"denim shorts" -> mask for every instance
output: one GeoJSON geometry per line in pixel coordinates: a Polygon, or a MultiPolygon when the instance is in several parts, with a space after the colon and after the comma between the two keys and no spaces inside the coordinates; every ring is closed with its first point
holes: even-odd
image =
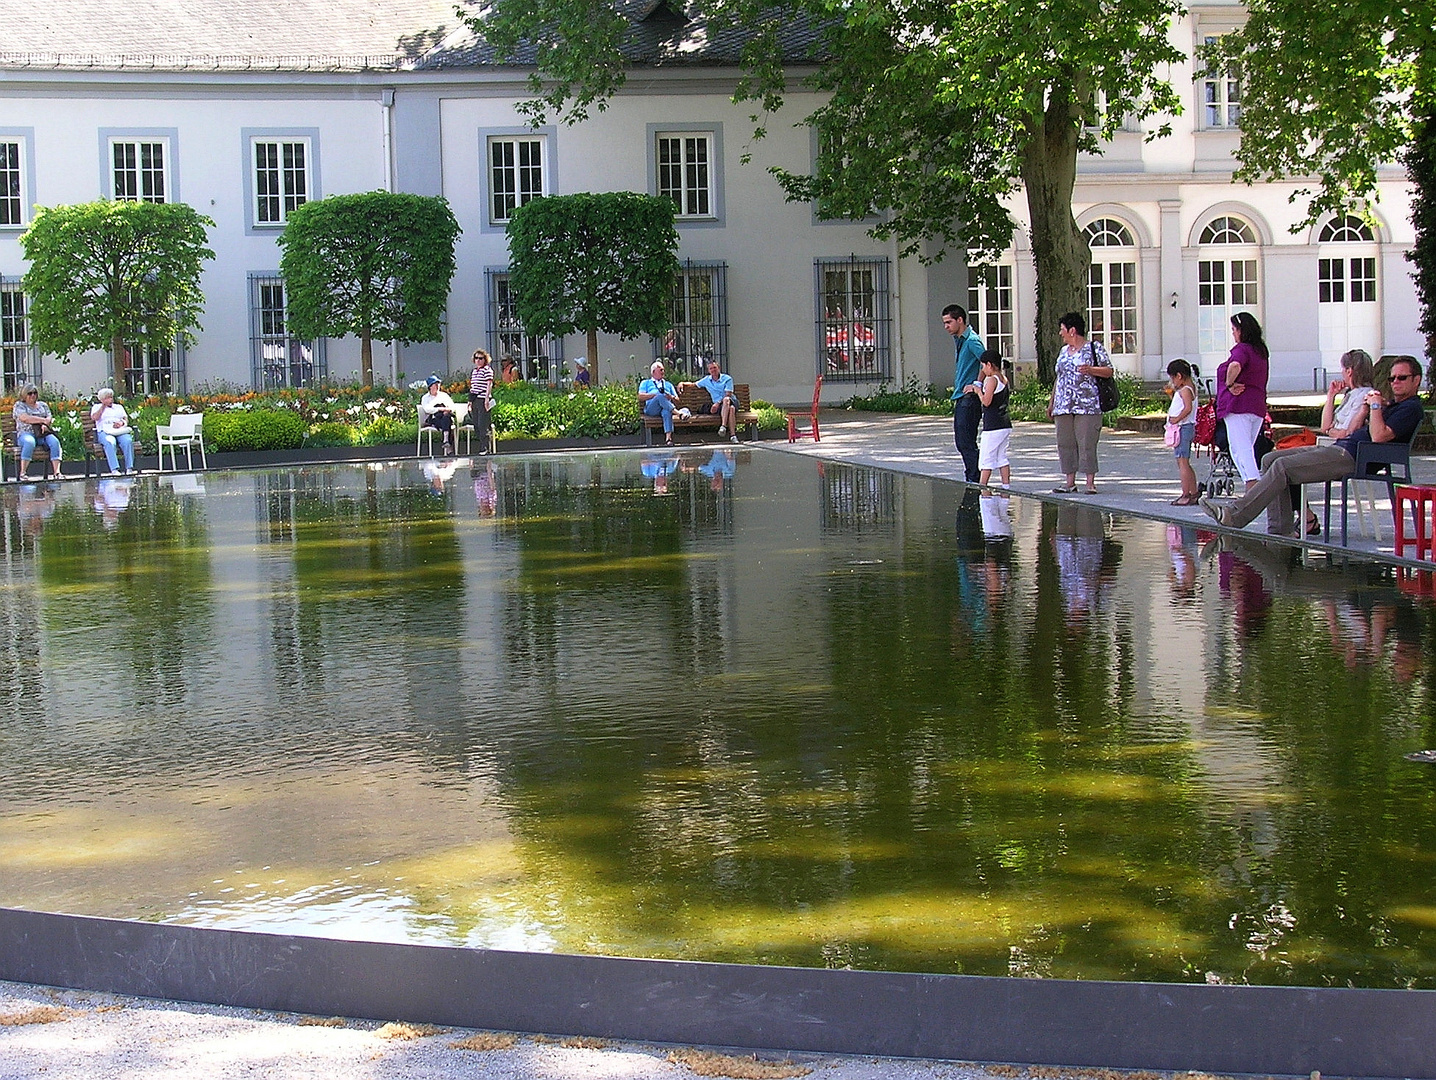
{"type": "Polygon", "coordinates": [[[1181,459],[1190,458],[1195,428],[1195,422],[1180,424],[1177,444],[1173,449],[1175,459],[1181,459]]]}

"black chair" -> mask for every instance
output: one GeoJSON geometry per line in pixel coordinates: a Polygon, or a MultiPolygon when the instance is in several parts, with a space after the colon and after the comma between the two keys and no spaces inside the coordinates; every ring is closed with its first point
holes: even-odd
{"type": "MultiPolygon", "coordinates": [[[[1393,513],[1393,527],[1400,528],[1394,517],[1397,511],[1394,490],[1398,483],[1408,485],[1412,483],[1410,456],[1420,423],[1407,441],[1382,443],[1366,442],[1358,444],[1354,470],[1350,475],[1341,479],[1341,544],[1346,547],[1348,540],[1348,484],[1358,481],[1382,481],[1386,484],[1393,513]]],[[[1327,480],[1325,487],[1324,535],[1330,538],[1332,480],[1327,480]]]]}

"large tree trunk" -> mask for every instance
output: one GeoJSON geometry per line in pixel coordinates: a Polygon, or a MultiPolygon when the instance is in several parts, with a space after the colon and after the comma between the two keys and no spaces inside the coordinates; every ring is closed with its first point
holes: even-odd
{"type": "Polygon", "coordinates": [[[118,395],[123,395],[129,392],[127,375],[131,364],[131,355],[129,350],[126,346],[122,335],[116,333],[112,338],[111,348],[114,367],[114,387],[118,395]]]}
{"type": "Polygon", "coordinates": [[[588,367],[592,386],[596,387],[598,382],[599,365],[598,358],[598,341],[596,328],[591,328],[587,330],[588,367]]]}
{"type": "Polygon", "coordinates": [[[1413,276],[1421,309],[1420,328],[1425,337],[1427,366],[1436,364],[1436,108],[1417,118],[1414,137],[1405,152],[1404,159],[1413,188],[1411,215],[1415,233],[1415,243],[1406,256],[1415,266],[1413,276]]]}
{"type": "Polygon", "coordinates": [[[1075,182],[1079,115],[1066,88],[1054,88],[1049,95],[1045,113],[1030,129],[1021,169],[1028,201],[1036,278],[1037,310],[1035,330],[1039,380],[1049,384],[1055,376],[1055,359],[1059,351],[1058,318],[1070,311],[1086,313],[1090,252],[1072,215],[1072,196],[1075,182]]]}
{"type": "Polygon", "coordinates": [[[361,333],[361,378],[362,386],[366,388],[373,387],[373,357],[372,334],[366,327],[361,333]]]}

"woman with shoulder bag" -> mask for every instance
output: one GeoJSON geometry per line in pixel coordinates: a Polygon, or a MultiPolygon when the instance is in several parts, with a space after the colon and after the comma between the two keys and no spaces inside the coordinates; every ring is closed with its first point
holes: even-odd
{"type": "Polygon", "coordinates": [[[59,439],[51,429],[53,418],[48,405],[38,399],[38,388],[33,384],[26,383],[23,387],[13,409],[13,416],[16,423],[17,441],[21,457],[20,478],[25,476],[38,443],[43,442],[49,451],[52,476],[55,480],[60,478],[62,453],[59,439]]]}
{"type": "Polygon", "coordinates": [[[1052,490],[1057,493],[1077,492],[1076,475],[1080,471],[1086,475],[1086,494],[1097,493],[1095,478],[1098,471],[1097,445],[1103,420],[1097,379],[1113,377],[1114,370],[1106,350],[1100,343],[1087,341],[1085,319],[1079,313],[1069,312],[1059,318],[1059,334],[1064,345],[1056,361],[1056,377],[1048,411],[1056,429],[1060,471],[1064,474],[1065,484],[1052,490]]]}

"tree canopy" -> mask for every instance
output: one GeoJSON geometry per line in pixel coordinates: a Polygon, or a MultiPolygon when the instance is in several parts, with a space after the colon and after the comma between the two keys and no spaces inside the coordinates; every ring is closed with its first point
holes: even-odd
{"type": "Polygon", "coordinates": [[[1243,85],[1238,180],[1257,181],[1293,176],[1313,178],[1294,197],[1307,199],[1307,225],[1332,212],[1364,207],[1375,197],[1380,168],[1405,160],[1416,184],[1417,280],[1424,308],[1422,328],[1430,338],[1436,334],[1436,236],[1431,235],[1436,195],[1429,157],[1436,107],[1436,0],[1346,0],[1341,4],[1313,5],[1300,0],[1248,0],[1248,22],[1207,52],[1207,62],[1216,67],[1239,67],[1243,85]]]}
{"type": "Polygon", "coordinates": [[[207,228],[215,224],[186,204],[106,201],[38,209],[33,223],[19,239],[30,266],[21,285],[28,297],[31,341],[44,353],[59,356],[67,363],[72,353],[93,349],[111,349],[119,376],[128,367],[131,348],[173,348],[177,342],[193,343],[204,301],[200,280],[204,262],[215,257],[207,244],[207,228]]]}
{"type": "Polygon", "coordinates": [[[373,384],[372,340],[406,343],[442,340],[444,312],[455,267],[455,245],[461,230],[445,198],[376,191],[332,196],[291,210],[279,240],[290,330],[303,337],[357,335],[361,338],[362,383],[373,384]]]}
{"type": "Polygon", "coordinates": [[[515,210],[507,227],[510,251],[510,282],[519,319],[528,333],[559,336],[577,331],[586,333],[590,373],[598,379],[598,331],[629,337],[661,333],[671,325],[670,300],[679,269],[673,201],[628,192],[576,194],[535,199],[515,210]]]}
{"type": "MultiPolygon", "coordinates": [[[[951,251],[990,260],[1010,244],[1014,227],[1007,203],[1020,184],[1026,189],[1038,282],[1037,343],[1040,373],[1050,378],[1056,353],[1056,318],[1065,310],[1085,310],[1089,253],[1071,213],[1078,149],[1094,150],[1127,119],[1180,112],[1180,101],[1162,72],[1183,57],[1167,37],[1181,6],[1176,0],[1081,0],[1056,5],[1003,0],[895,7],[881,0],[694,0],[684,8],[690,20],[704,20],[709,37],[738,28],[746,37],[738,96],[775,113],[789,89],[790,29],[796,22],[814,27],[819,41],[805,85],[827,97],[805,120],[820,133],[817,165],[811,176],[776,172],[790,199],[815,199],[822,217],[859,219],[881,214],[872,234],[899,240],[902,254],[932,259],[951,251]]],[[[525,109],[535,121],[553,111],[569,122],[583,118],[623,84],[625,25],[611,0],[495,0],[473,26],[503,55],[516,60],[533,48],[535,99],[525,109]]]]}

